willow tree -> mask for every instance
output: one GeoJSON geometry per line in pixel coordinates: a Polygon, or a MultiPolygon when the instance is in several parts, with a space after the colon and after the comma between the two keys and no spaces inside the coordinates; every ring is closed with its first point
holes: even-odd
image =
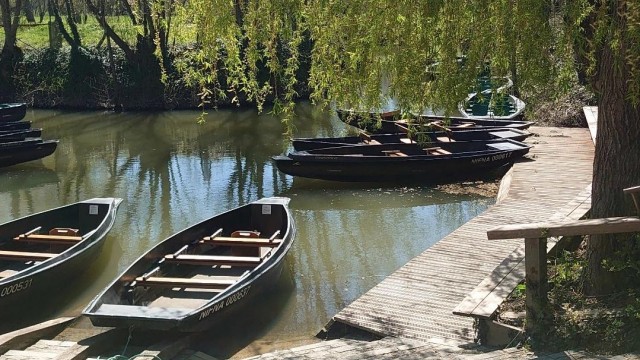
{"type": "MultiPolygon", "coordinates": [[[[292,100],[300,54],[299,45],[306,35],[312,40],[310,83],[313,100],[369,108],[378,107],[384,101],[381,92],[396,99],[402,109],[416,111],[429,107],[451,112],[475,84],[478,73],[488,63],[493,76],[510,76],[520,90],[556,92],[579,74],[586,75],[598,98],[599,113],[596,152],[594,164],[592,217],[627,216],[633,209],[624,197],[621,189],[640,184],[640,1],[554,0],[415,1],[359,0],[277,0],[265,1],[243,0],[193,0],[188,3],[195,14],[206,75],[212,80],[222,68],[228,77],[228,88],[205,89],[204,93],[243,92],[260,103],[270,93],[287,105],[292,100]],[[269,70],[269,77],[261,77],[257,69],[263,63],[269,70]],[[236,21],[240,11],[244,21],[236,21]]],[[[614,257],[622,242],[610,237],[593,237],[589,243],[588,291],[593,294],[611,292],[619,283],[603,265],[603,259],[614,257]]]]}

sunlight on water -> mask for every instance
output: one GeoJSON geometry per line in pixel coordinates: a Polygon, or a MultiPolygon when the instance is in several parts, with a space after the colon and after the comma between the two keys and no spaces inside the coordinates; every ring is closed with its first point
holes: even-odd
{"type": "MultiPolygon", "coordinates": [[[[277,343],[300,337],[312,337],[335,314],[398,268],[452,231],[490,206],[495,200],[464,195],[449,195],[428,187],[378,187],[290,178],[278,172],[270,158],[287,151],[288,141],[281,136],[284,130],[278,119],[267,114],[259,116],[253,111],[211,111],[205,124],[196,125],[197,112],[133,113],[120,114],[29,111],[27,119],[43,129],[43,138],[60,140],[57,152],[45,159],[0,170],[0,223],[35,212],[94,197],[120,197],[124,199],[101,255],[69,288],[57,291],[62,298],[60,306],[47,308],[46,317],[79,312],[98,292],[146,250],[182,228],[245,203],[269,196],[289,196],[298,232],[286,265],[287,270],[278,294],[265,295],[264,303],[252,305],[255,318],[244,321],[252,327],[229,332],[218,350],[226,356],[256,341],[277,343]]],[[[296,122],[296,136],[337,136],[347,133],[346,127],[329,113],[308,105],[300,105],[296,122]]],[[[41,317],[30,318],[27,323],[45,319],[41,317]]]]}

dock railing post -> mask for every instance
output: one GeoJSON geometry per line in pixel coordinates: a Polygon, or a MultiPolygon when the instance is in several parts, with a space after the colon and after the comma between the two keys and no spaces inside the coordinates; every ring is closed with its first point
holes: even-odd
{"type": "Polygon", "coordinates": [[[526,295],[526,317],[525,330],[531,334],[536,334],[536,327],[544,323],[545,312],[548,301],[547,296],[548,287],[547,280],[547,237],[534,238],[525,238],[525,265],[526,273],[525,277],[526,295]]]}
{"type": "Polygon", "coordinates": [[[550,324],[551,315],[547,313],[548,309],[547,250],[548,237],[578,236],[596,234],[611,234],[640,232],[640,217],[613,217],[611,218],[592,219],[569,221],[551,221],[544,223],[535,223],[504,225],[496,227],[487,231],[488,240],[513,239],[525,239],[525,252],[524,256],[526,293],[526,320],[525,331],[533,337],[539,336],[538,330],[550,324]]]}

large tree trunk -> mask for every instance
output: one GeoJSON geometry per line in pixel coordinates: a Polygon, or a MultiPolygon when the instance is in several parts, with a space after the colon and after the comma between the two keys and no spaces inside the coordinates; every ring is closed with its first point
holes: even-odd
{"type": "Polygon", "coordinates": [[[15,64],[21,59],[22,55],[21,49],[16,46],[18,25],[19,25],[20,11],[22,7],[22,0],[16,0],[13,9],[9,0],[0,0],[0,10],[2,25],[4,32],[4,43],[0,55],[0,102],[9,101],[14,101],[16,96],[16,89],[13,72],[15,64]]]}
{"type": "MultiPolygon", "coordinates": [[[[598,109],[598,122],[595,157],[593,173],[592,208],[591,214],[593,218],[598,218],[616,216],[635,215],[635,210],[631,199],[624,196],[622,189],[640,184],[640,111],[627,99],[628,93],[629,66],[620,55],[613,52],[609,45],[605,44],[599,55],[595,86],[599,92],[598,109]]],[[[603,260],[616,258],[616,253],[627,240],[628,236],[592,236],[589,241],[587,251],[588,260],[586,293],[590,295],[600,295],[620,291],[625,279],[621,275],[610,272],[603,264],[603,260]]]]}
{"type": "Polygon", "coordinates": [[[2,57],[12,57],[15,49],[17,37],[17,31],[19,23],[20,10],[22,7],[22,0],[17,0],[15,4],[15,8],[12,9],[11,4],[9,0],[0,0],[0,10],[2,17],[2,24],[4,32],[4,43],[2,51],[2,57]]]}

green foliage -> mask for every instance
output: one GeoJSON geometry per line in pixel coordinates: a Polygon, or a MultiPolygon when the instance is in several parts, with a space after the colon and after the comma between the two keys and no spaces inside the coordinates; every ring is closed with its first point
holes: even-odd
{"type": "MultiPolygon", "coordinates": [[[[583,251],[574,252],[564,251],[551,264],[549,273],[550,289],[549,293],[550,311],[553,318],[552,325],[547,328],[547,333],[544,339],[539,339],[539,346],[549,351],[568,349],[584,349],[600,353],[617,353],[635,351],[640,345],[640,284],[638,276],[628,283],[628,288],[627,292],[598,297],[587,297],[581,291],[583,270],[586,265],[586,260],[583,251]]],[[[634,264],[638,262],[638,253],[630,254],[625,262],[619,262],[615,268],[621,271],[631,268],[636,268],[634,264]]]]}
{"type": "Polygon", "coordinates": [[[69,51],[61,51],[45,48],[41,50],[27,52],[23,61],[15,71],[16,77],[19,81],[18,90],[20,97],[32,103],[36,106],[49,107],[55,106],[63,102],[63,96],[62,91],[65,85],[68,74],[69,56],[69,51]]]}
{"type": "Polygon", "coordinates": [[[627,234],[619,235],[625,237],[620,243],[620,247],[616,252],[613,258],[603,260],[603,267],[608,271],[617,273],[619,277],[623,278],[627,282],[622,284],[627,287],[632,287],[640,282],[640,234],[635,234],[629,238],[627,234]]]}

